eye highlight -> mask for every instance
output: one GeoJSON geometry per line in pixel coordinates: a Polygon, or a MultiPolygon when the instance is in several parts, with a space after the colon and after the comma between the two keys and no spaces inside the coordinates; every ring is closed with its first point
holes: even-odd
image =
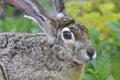
{"type": "Polygon", "coordinates": [[[72,37],[71,33],[68,31],[64,31],[63,33],[63,37],[66,39],[71,39],[72,37]]]}

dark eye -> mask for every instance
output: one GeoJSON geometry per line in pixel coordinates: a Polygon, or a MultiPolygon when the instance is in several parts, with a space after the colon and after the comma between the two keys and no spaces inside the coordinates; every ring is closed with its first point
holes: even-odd
{"type": "Polygon", "coordinates": [[[71,39],[72,37],[71,33],[68,31],[64,31],[63,33],[63,37],[66,39],[71,39]]]}

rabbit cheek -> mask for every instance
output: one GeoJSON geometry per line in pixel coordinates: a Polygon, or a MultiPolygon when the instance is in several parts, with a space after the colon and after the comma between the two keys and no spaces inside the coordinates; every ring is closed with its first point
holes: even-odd
{"type": "Polygon", "coordinates": [[[84,64],[88,63],[89,59],[89,57],[88,57],[85,49],[82,49],[80,52],[75,54],[74,58],[74,62],[78,63],[79,64],[84,64]]]}
{"type": "Polygon", "coordinates": [[[84,49],[80,51],[80,57],[81,61],[84,61],[82,62],[87,63],[89,60],[89,58],[87,54],[85,49],[84,49]]]}

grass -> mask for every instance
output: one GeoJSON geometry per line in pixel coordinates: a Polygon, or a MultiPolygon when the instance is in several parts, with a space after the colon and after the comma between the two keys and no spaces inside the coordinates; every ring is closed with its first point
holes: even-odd
{"type": "Polygon", "coordinates": [[[109,36],[105,35],[103,40],[102,41],[100,40],[99,39],[101,33],[94,29],[90,31],[93,31],[90,34],[90,36],[94,43],[97,51],[97,59],[89,64],[86,68],[86,74],[84,76],[84,80],[120,80],[119,73],[120,75],[119,65],[120,67],[120,46],[119,41],[120,43],[120,38],[119,36],[120,32],[117,30],[120,30],[120,25],[119,27],[120,22],[115,22],[117,23],[110,23],[109,27],[110,25],[110,28],[117,34],[112,38],[115,40],[111,41],[108,41],[109,36]]]}

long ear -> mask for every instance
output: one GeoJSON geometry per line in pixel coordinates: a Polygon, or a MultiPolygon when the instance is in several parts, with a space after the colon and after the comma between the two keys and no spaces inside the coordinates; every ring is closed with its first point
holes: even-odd
{"type": "Polygon", "coordinates": [[[37,1],[38,0],[2,0],[9,5],[10,5],[18,9],[24,11],[22,12],[26,13],[27,16],[24,17],[27,17],[37,22],[45,33],[47,33],[48,39],[50,39],[49,42],[53,42],[54,38],[55,40],[55,35],[53,30],[54,24],[53,25],[54,21],[54,20],[48,16],[48,15],[44,9],[42,7],[37,1]]]}
{"type": "Polygon", "coordinates": [[[64,2],[64,0],[53,0],[54,7],[57,15],[57,18],[61,18],[65,16],[66,16],[66,12],[64,2]]]}

